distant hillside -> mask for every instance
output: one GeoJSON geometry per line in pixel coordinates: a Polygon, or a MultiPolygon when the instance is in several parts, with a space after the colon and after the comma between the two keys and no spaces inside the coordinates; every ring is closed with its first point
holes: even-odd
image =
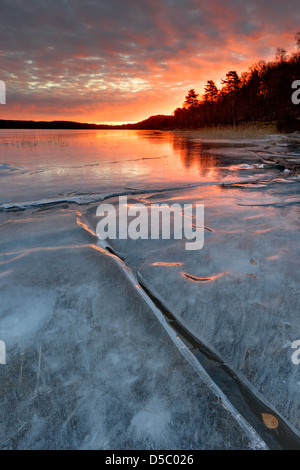
{"type": "Polygon", "coordinates": [[[6,120],[0,119],[0,129],[133,129],[140,130],[147,129],[151,130],[173,128],[174,126],[174,116],[160,115],[152,116],[147,119],[140,122],[128,124],[116,125],[98,124],[82,123],[70,121],[49,121],[51,122],[44,121],[22,120],[6,120]]]}
{"type": "Polygon", "coordinates": [[[0,128],[5,129],[3,128],[9,129],[7,128],[14,129],[108,129],[115,126],[103,125],[92,124],[86,123],[81,123],[70,121],[53,121],[49,122],[45,121],[21,120],[0,120],[0,128]]]}
{"type": "Polygon", "coordinates": [[[134,124],[121,125],[122,128],[135,129],[147,129],[151,130],[160,129],[171,129],[175,127],[175,120],[174,116],[166,115],[156,115],[134,124]]]}

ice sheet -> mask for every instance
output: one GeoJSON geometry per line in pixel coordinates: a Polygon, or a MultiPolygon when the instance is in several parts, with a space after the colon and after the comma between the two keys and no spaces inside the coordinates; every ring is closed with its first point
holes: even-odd
{"type": "MultiPolygon", "coordinates": [[[[110,244],[125,261],[136,269],[147,286],[190,331],[218,353],[223,359],[254,391],[260,397],[287,420],[296,429],[300,430],[299,413],[300,407],[299,367],[292,363],[292,342],[300,338],[299,313],[299,202],[298,184],[295,179],[286,181],[281,179],[258,185],[238,185],[228,188],[214,187],[193,189],[172,197],[165,195],[143,196],[143,204],[163,203],[171,204],[175,201],[181,204],[202,202],[205,206],[205,239],[202,250],[190,252],[185,250],[184,240],[110,240],[110,244]]],[[[92,226],[92,207],[85,213],[92,226]]]]}
{"type": "Polygon", "coordinates": [[[76,212],[68,207],[42,212],[34,211],[15,220],[10,218],[2,227],[0,272],[5,273],[1,280],[1,302],[0,337],[5,339],[7,350],[7,364],[0,368],[0,387],[1,413],[0,444],[2,449],[183,449],[259,448],[265,446],[258,438],[244,431],[238,422],[221,403],[216,395],[187,362],[156,319],[150,307],[143,301],[114,258],[94,245],[94,237],[76,222],[76,212]],[[19,226],[12,237],[11,225],[19,226]],[[36,233],[32,239],[29,233],[36,233]]]}
{"type": "MultiPolygon", "coordinates": [[[[210,377],[197,354],[177,336],[139,282],[198,340],[225,363],[258,400],[299,435],[300,368],[291,361],[293,341],[300,339],[299,316],[299,180],[296,163],[299,152],[299,140],[290,141],[283,136],[270,136],[262,141],[206,142],[181,133],[122,132],[118,133],[25,131],[1,131],[0,270],[0,337],[7,345],[7,364],[0,366],[1,417],[0,448],[70,448],[151,449],[264,448],[263,417],[259,411],[254,426],[231,404],[238,401],[228,383],[218,382],[218,364],[210,377]],[[204,248],[198,251],[186,252],[184,240],[108,240],[118,258],[105,251],[95,235],[97,220],[96,207],[104,200],[118,207],[118,195],[127,195],[129,203],[205,204],[204,248]]],[[[281,421],[278,430],[268,431],[269,442],[281,432],[281,421]]]]}

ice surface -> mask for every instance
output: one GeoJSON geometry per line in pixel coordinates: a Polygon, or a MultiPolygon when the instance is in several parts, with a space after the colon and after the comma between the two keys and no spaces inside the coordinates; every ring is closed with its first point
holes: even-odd
{"type": "Polygon", "coordinates": [[[206,384],[185,360],[159,323],[146,303],[141,298],[113,257],[102,252],[94,244],[94,237],[76,223],[76,212],[69,208],[41,211],[6,219],[7,214],[2,215],[1,262],[1,304],[0,337],[5,339],[7,350],[7,364],[0,369],[0,389],[1,411],[0,445],[2,449],[156,449],[249,448],[257,447],[259,441],[247,435],[206,384]],[[18,231],[12,232],[11,225],[18,226],[18,231]]]}
{"type": "MultiPolygon", "coordinates": [[[[24,203],[42,200],[65,200],[84,197],[86,203],[90,194],[108,194],[127,191],[159,189],[182,186],[200,182],[204,184],[229,180],[234,181],[239,174],[228,165],[233,161],[211,152],[211,145],[188,138],[180,133],[167,132],[157,135],[150,131],[80,131],[0,130],[0,175],[6,175],[1,180],[0,204],[24,203]]],[[[247,163],[256,160],[248,151],[241,158],[247,163]]],[[[245,144],[241,143],[235,145],[238,151],[244,148],[245,144]]]]}
{"type": "MultiPolygon", "coordinates": [[[[285,417],[294,428],[300,430],[299,414],[300,408],[299,367],[291,362],[292,342],[300,337],[299,314],[299,203],[298,182],[280,180],[259,185],[237,185],[230,188],[204,187],[176,194],[176,202],[183,204],[200,202],[205,204],[205,241],[202,250],[191,252],[185,251],[184,240],[110,240],[111,245],[127,263],[135,267],[148,287],[188,329],[219,354],[227,364],[249,384],[257,395],[285,417]]],[[[163,197],[159,195],[143,197],[143,201],[172,204],[175,198],[170,195],[163,197]]],[[[90,208],[86,215],[87,219],[92,212],[90,208]]]]}
{"type": "Polygon", "coordinates": [[[264,444],[244,417],[239,415],[231,404],[233,397],[223,392],[207,375],[190,348],[181,343],[138,283],[138,278],[187,330],[224,361],[249,389],[300,435],[300,367],[292,363],[292,341],[300,339],[299,314],[299,180],[295,166],[298,144],[273,135],[263,141],[205,142],[180,133],[123,132],[119,133],[0,131],[1,166],[0,233],[0,339],[6,342],[8,363],[0,366],[0,390],[1,410],[0,447],[26,449],[58,448],[107,449],[227,449],[262,448],[264,444]],[[108,240],[120,259],[108,254],[94,235],[97,223],[96,208],[102,200],[117,205],[120,194],[127,194],[130,203],[205,204],[205,242],[201,251],[185,251],[185,240],[108,240]],[[280,163],[270,160],[280,153],[280,163]],[[284,160],[290,166],[290,172],[285,172],[284,160]]]}

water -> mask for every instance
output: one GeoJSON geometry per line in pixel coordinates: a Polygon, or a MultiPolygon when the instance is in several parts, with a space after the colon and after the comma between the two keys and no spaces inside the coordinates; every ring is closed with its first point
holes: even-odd
{"type": "Polygon", "coordinates": [[[64,131],[0,130],[0,296],[0,339],[6,342],[8,364],[0,366],[1,423],[0,448],[192,449],[217,448],[296,448],[300,431],[300,367],[292,363],[292,342],[300,338],[299,315],[299,179],[296,173],[284,171],[284,166],[262,163],[258,155],[280,155],[283,159],[299,153],[299,144],[279,136],[268,136],[264,139],[233,141],[205,141],[191,133],[140,131],[64,131]],[[102,200],[118,206],[118,196],[127,194],[128,203],[198,203],[205,205],[205,241],[202,250],[189,252],[184,249],[184,240],[109,240],[107,246],[95,236],[97,207],[102,200]],[[276,425],[273,430],[265,424],[264,415],[274,416],[276,425]]]}
{"type": "Polygon", "coordinates": [[[0,130],[1,164],[0,168],[1,186],[1,196],[0,203],[9,203],[35,201],[48,198],[52,200],[74,198],[84,195],[101,194],[124,191],[164,189],[168,187],[185,187],[190,184],[199,182],[203,184],[225,181],[236,181],[239,176],[239,167],[228,165],[228,161],[205,151],[205,144],[183,137],[180,133],[143,131],[53,131],[31,130],[0,130]]]}

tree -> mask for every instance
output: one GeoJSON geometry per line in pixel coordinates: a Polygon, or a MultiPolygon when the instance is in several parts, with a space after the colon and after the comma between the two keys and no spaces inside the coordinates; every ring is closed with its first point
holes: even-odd
{"type": "Polygon", "coordinates": [[[186,120],[187,109],[178,107],[179,108],[176,108],[174,112],[175,124],[178,127],[187,127],[187,118],[186,120]]]}
{"type": "Polygon", "coordinates": [[[283,62],[287,60],[287,51],[285,49],[278,47],[276,51],[276,54],[275,58],[277,62],[283,62]]]}
{"type": "Polygon", "coordinates": [[[185,98],[185,101],[183,106],[188,109],[192,108],[193,107],[197,107],[198,103],[198,96],[200,95],[196,94],[196,93],[194,89],[190,89],[188,92],[188,94],[185,98]]]}
{"type": "Polygon", "coordinates": [[[205,92],[203,97],[205,101],[214,102],[216,99],[218,95],[218,90],[216,86],[214,81],[210,80],[208,80],[206,85],[205,86],[205,92]]]}
{"type": "Polygon", "coordinates": [[[226,74],[226,78],[221,80],[221,82],[223,85],[222,90],[222,94],[225,98],[226,100],[226,94],[229,98],[229,100],[231,105],[232,117],[232,121],[233,125],[236,125],[236,98],[240,88],[241,84],[240,78],[239,77],[236,71],[231,71],[226,74]]]}
{"type": "Polygon", "coordinates": [[[221,82],[223,85],[222,91],[226,93],[227,94],[235,94],[239,91],[240,85],[240,79],[236,71],[231,71],[226,74],[226,79],[222,79],[221,82]]]}
{"type": "Polygon", "coordinates": [[[203,117],[205,125],[210,125],[213,123],[214,119],[214,113],[215,101],[217,100],[218,94],[218,90],[213,80],[208,80],[206,85],[205,86],[205,92],[203,96],[203,117]]]}
{"type": "Polygon", "coordinates": [[[258,68],[254,66],[249,73],[247,82],[246,82],[244,87],[245,91],[244,95],[245,99],[247,113],[248,117],[252,117],[252,122],[255,123],[260,111],[260,104],[261,82],[261,76],[258,68]]]}
{"type": "Polygon", "coordinates": [[[187,115],[189,115],[186,117],[190,118],[192,128],[195,125],[197,116],[197,108],[199,104],[198,97],[199,96],[195,91],[194,89],[189,89],[188,94],[185,98],[184,107],[188,111],[187,115]]]}

